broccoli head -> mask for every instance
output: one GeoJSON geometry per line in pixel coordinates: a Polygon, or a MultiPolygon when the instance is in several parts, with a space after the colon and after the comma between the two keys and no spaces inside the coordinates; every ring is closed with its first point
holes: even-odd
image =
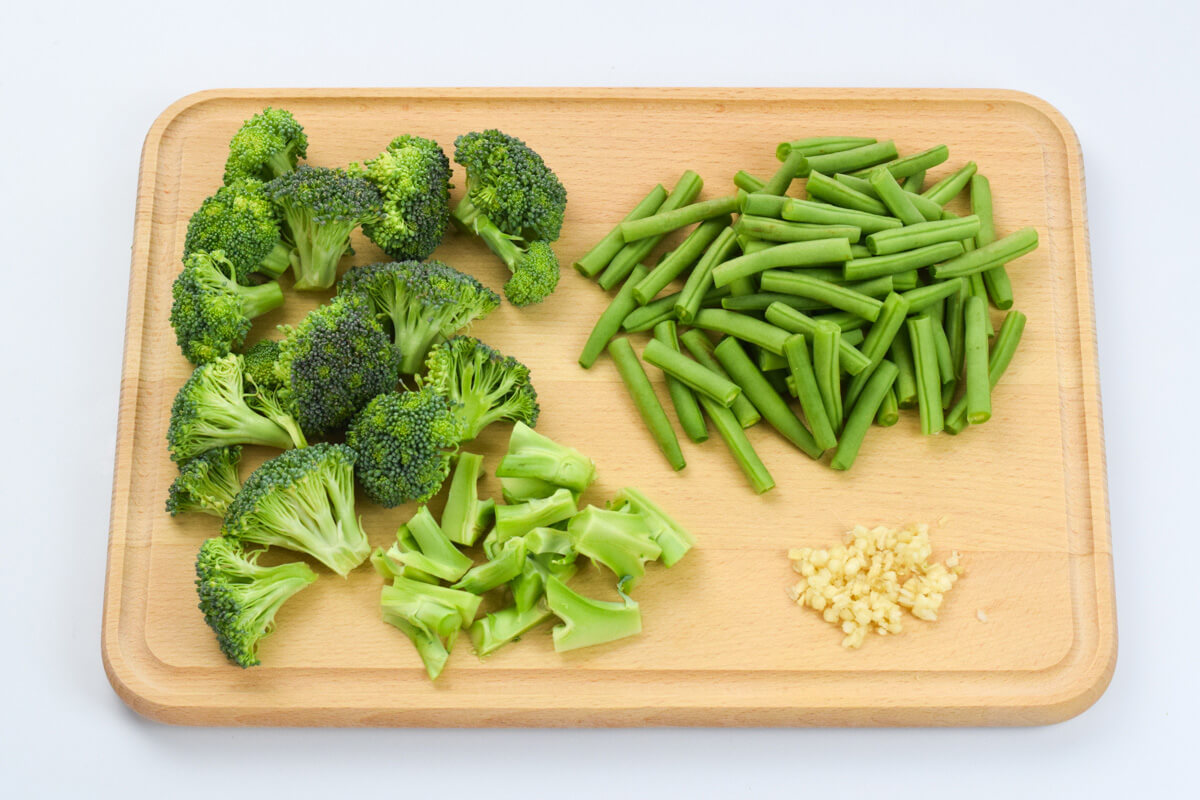
{"type": "Polygon", "coordinates": [[[233,265],[238,283],[248,284],[253,274],[258,273],[277,279],[290,266],[292,249],[281,237],[281,213],[264,191],[264,182],[245,177],[221,188],[213,195],[206,199],[190,219],[184,245],[184,259],[196,252],[222,251],[233,265]]]}
{"type": "Polygon", "coordinates": [[[391,320],[395,344],[401,355],[400,372],[407,374],[418,372],[431,346],[493,311],[500,303],[500,297],[474,278],[438,261],[421,262],[406,261],[361,266],[350,269],[339,282],[338,294],[359,294],[369,299],[376,313],[391,320]]]}
{"type": "Polygon", "coordinates": [[[449,401],[427,386],[417,391],[395,392],[380,395],[371,400],[352,422],[347,433],[346,442],[357,453],[357,476],[368,496],[381,505],[390,508],[409,501],[424,502],[436,494],[448,475],[453,454],[464,439],[465,427],[449,401]]]}
{"type": "Polygon", "coordinates": [[[360,165],[350,165],[349,173],[369,180],[383,197],[383,214],[381,219],[363,224],[363,233],[392,258],[398,260],[423,260],[434,251],[444,236],[449,220],[450,167],[448,159],[440,146],[431,140],[409,135],[394,138],[382,154],[360,165]]]}
{"type": "Polygon", "coordinates": [[[281,384],[275,370],[275,364],[278,359],[280,351],[280,341],[268,339],[261,339],[245,351],[243,358],[245,376],[259,389],[271,390],[280,388],[281,384]]]}
{"type": "Polygon", "coordinates": [[[170,320],[183,353],[193,363],[202,364],[224,356],[240,346],[251,328],[251,320],[281,305],[284,298],[279,284],[273,281],[257,286],[241,286],[235,279],[235,268],[220,250],[212,253],[194,252],[186,258],[183,270],[175,280],[172,291],[173,299],[170,320]]]}
{"type": "Polygon", "coordinates": [[[399,357],[394,345],[373,313],[370,303],[363,297],[351,294],[336,297],[329,303],[312,310],[296,327],[280,326],[286,335],[280,346],[274,372],[282,385],[279,391],[281,399],[292,408],[304,431],[310,434],[323,434],[342,428],[373,397],[394,388],[398,378],[399,357]]]}
{"type": "Polygon", "coordinates": [[[268,107],[244,122],[231,141],[225,169],[224,182],[228,184],[242,178],[253,178],[267,180],[294,170],[298,159],[306,157],[307,137],[302,127],[288,110],[268,107]]]}
{"type": "Polygon", "coordinates": [[[257,653],[259,642],[274,630],[276,614],[285,601],[318,579],[316,575],[305,563],[297,562],[268,567],[256,563],[263,550],[245,551],[240,541],[226,537],[215,537],[205,541],[198,554],[195,567],[199,607],[207,623],[215,633],[222,652],[234,663],[244,668],[260,664],[257,653]]]}
{"type": "Polygon", "coordinates": [[[198,512],[223,517],[241,485],[238,470],[242,450],[238,445],[209,450],[179,465],[179,473],[169,489],[165,509],[173,516],[187,512],[198,512]]]}
{"type": "Polygon", "coordinates": [[[456,336],[432,348],[427,361],[428,372],[423,381],[455,404],[457,414],[463,419],[466,429],[466,439],[474,439],[487,425],[500,420],[520,421],[530,426],[536,425],[540,410],[528,367],[511,356],[506,356],[475,338],[467,336],[456,336]]]}
{"type": "Polygon", "coordinates": [[[284,548],[309,554],[340,575],[345,576],[369,556],[370,546],[355,511],[354,476],[355,452],[344,445],[319,443],[309,447],[288,451],[265,462],[251,474],[231,504],[224,521],[223,533],[247,542],[284,548]]]}
{"type": "Polygon", "coordinates": [[[343,169],[302,166],[277,178],[265,186],[266,193],[281,209],[296,252],[293,264],[296,279],[295,288],[302,290],[326,289],[332,286],[336,278],[336,268],[342,256],[351,250],[349,234],[360,225],[378,220],[382,215],[383,199],[378,190],[367,180],[352,176],[343,169]]]}
{"type": "Polygon", "coordinates": [[[231,354],[197,367],[178,392],[173,402],[167,436],[172,458],[177,462],[191,459],[211,449],[239,444],[255,444],[284,449],[306,446],[305,438],[295,420],[281,406],[272,393],[261,391],[247,395],[241,356],[231,354]]]}
{"type": "Polygon", "coordinates": [[[555,241],[560,234],[566,203],[566,191],[554,172],[545,164],[542,158],[522,141],[494,129],[462,135],[456,139],[454,160],[466,169],[467,181],[465,202],[472,205],[506,234],[530,240],[555,241]]]}

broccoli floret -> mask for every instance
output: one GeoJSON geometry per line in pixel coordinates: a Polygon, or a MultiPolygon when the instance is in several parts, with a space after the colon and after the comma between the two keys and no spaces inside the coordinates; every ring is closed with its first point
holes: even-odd
{"type": "Polygon", "coordinates": [[[223,517],[241,485],[238,470],[242,451],[239,445],[212,449],[179,465],[179,474],[169,488],[166,509],[172,516],[187,512],[198,512],[223,517]]]}
{"type": "Polygon", "coordinates": [[[255,444],[284,449],[306,446],[305,438],[295,421],[268,392],[247,395],[241,357],[231,354],[196,368],[177,394],[173,403],[167,436],[172,458],[176,461],[185,461],[214,448],[238,444],[255,444]]]}
{"type": "Polygon", "coordinates": [[[273,281],[257,286],[250,287],[237,284],[234,267],[221,250],[212,253],[196,252],[186,258],[183,270],[175,280],[172,291],[173,299],[170,318],[178,343],[186,357],[195,364],[202,364],[224,356],[240,346],[251,328],[251,320],[281,305],[284,298],[279,284],[273,281]]]}
{"type": "Polygon", "coordinates": [[[691,548],[695,542],[694,538],[663,510],[640,491],[629,486],[620,490],[609,505],[613,510],[636,513],[644,517],[651,530],[654,541],[662,550],[661,561],[665,567],[671,567],[681,559],[691,548]]]}
{"type": "Polygon", "coordinates": [[[653,531],[647,521],[641,514],[607,510],[589,506],[568,521],[567,532],[576,551],[609,568],[631,588],[645,573],[645,562],[659,558],[662,551],[652,538],[653,531]]]}
{"type": "Polygon", "coordinates": [[[466,452],[460,452],[451,481],[440,523],[441,528],[452,542],[467,546],[472,546],[494,518],[495,501],[490,498],[480,501],[478,494],[478,481],[482,475],[483,456],[466,452]]]}
{"type": "Polygon", "coordinates": [[[537,394],[530,380],[530,369],[514,358],[506,356],[475,338],[466,336],[456,336],[432,348],[426,363],[427,374],[423,382],[456,404],[456,411],[464,421],[467,439],[475,439],[483,429],[495,421],[508,420],[531,426],[536,425],[539,414],[537,394]]]}
{"type": "Polygon", "coordinates": [[[468,592],[416,581],[400,576],[390,585],[384,585],[381,594],[381,607],[383,619],[401,630],[413,641],[431,679],[436,679],[443,669],[460,631],[470,625],[474,618],[482,598],[468,592]]]}
{"type": "Polygon", "coordinates": [[[282,210],[287,229],[296,249],[296,258],[292,261],[298,290],[327,289],[334,284],[338,262],[350,249],[350,234],[357,226],[380,219],[384,200],[373,185],[365,179],[351,176],[344,169],[303,166],[270,181],[265,188],[266,193],[282,210]]]}
{"type": "Polygon", "coordinates": [[[562,580],[552,576],[546,579],[546,603],[550,611],[561,619],[564,624],[555,626],[552,631],[555,650],[561,652],[605,643],[640,633],[641,629],[640,607],[624,592],[625,582],[619,583],[617,589],[622,598],[621,602],[601,601],[585,597],[568,588],[562,580]]]}
{"type": "Polygon", "coordinates": [[[245,375],[260,389],[278,389],[281,385],[275,370],[275,366],[280,350],[280,342],[276,340],[262,339],[246,350],[243,356],[245,375]]]}
{"type": "Polygon", "coordinates": [[[561,182],[540,156],[522,141],[494,129],[460,135],[456,140],[454,160],[465,168],[467,174],[466,201],[486,217],[505,234],[529,240],[554,241],[560,235],[566,203],[566,192],[561,182]]]}
{"type": "Polygon", "coordinates": [[[454,210],[454,218],[464,230],[476,234],[507,266],[512,276],[504,285],[505,295],[514,306],[525,306],[541,302],[555,290],[560,277],[560,269],[557,257],[549,243],[540,240],[526,241],[503,232],[485,216],[479,213],[465,200],[454,210]]]}
{"type": "Polygon", "coordinates": [[[355,295],[337,296],[329,303],[313,310],[295,327],[281,327],[285,334],[275,365],[276,375],[281,384],[280,397],[291,408],[306,433],[316,435],[342,429],[371,398],[396,387],[400,356],[365,298],[355,295]]]}
{"type": "Polygon", "coordinates": [[[517,505],[497,505],[495,511],[494,543],[499,544],[510,538],[523,535],[536,528],[550,526],[569,519],[577,513],[575,497],[566,489],[559,489],[551,497],[527,501],[517,505]]]}
{"type": "Polygon", "coordinates": [[[229,183],[245,177],[267,180],[294,170],[298,159],[306,157],[307,137],[302,127],[288,110],[268,107],[245,122],[231,140],[229,154],[225,168],[224,183],[229,183]]]}
{"type": "Polygon", "coordinates": [[[497,477],[535,479],[568,489],[577,494],[583,492],[596,478],[595,464],[589,458],[573,448],[558,443],[543,435],[538,433],[522,422],[518,422],[514,425],[506,455],[502,459],[496,470],[497,477]]]}
{"type": "Polygon", "coordinates": [[[184,245],[184,258],[194,253],[221,250],[234,266],[238,283],[249,284],[255,272],[274,278],[279,277],[291,264],[292,247],[282,240],[281,231],[282,218],[279,210],[266,194],[263,182],[247,178],[222,187],[212,196],[206,199],[190,219],[184,245]]]}
{"type": "Polygon", "coordinates": [[[257,561],[263,550],[245,551],[240,541],[225,536],[207,539],[200,548],[195,567],[199,606],[207,623],[215,633],[222,652],[234,663],[244,668],[260,664],[257,653],[259,642],[273,631],[275,615],[284,602],[317,579],[316,575],[305,563],[297,562],[269,567],[259,565],[257,561]]]}
{"type": "Polygon", "coordinates": [[[358,453],[357,475],[368,497],[387,508],[411,501],[425,502],[439,490],[449,473],[451,458],[464,436],[464,427],[449,401],[427,387],[417,391],[395,392],[380,395],[371,400],[352,422],[347,432],[346,443],[358,453]]]}
{"type": "Polygon", "coordinates": [[[396,542],[386,554],[388,561],[402,574],[407,574],[407,569],[413,569],[437,579],[455,582],[471,569],[472,560],[460,552],[448,538],[425,506],[421,506],[413,517],[398,530],[396,542]]]}
{"type": "Polygon", "coordinates": [[[490,313],[500,305],[500,297],[476,279],[438,261],[425,262],[407,261],[358,266],[349,270],[338,283],[338,294],[359,294],[369,299],[377,314],[390,319],[395,343],[401,354],[401,372],[409,375],[418,371],[425,360],[431,346],[490,313]]]}
{"type": "Polygon", "coordinates": [[[223,534],[267,546],[277,546],[309,554],[340,575],[345,576],[368,557],[371,548],[355,512],[354,473],[355,453],[344,445],[318,443],[309,447],[288,451],[265,462],[251,474],[231,504],[224,521],[223,534]]]}
{"type": "Polygon", "coordinates": [[[375,158],[360,165],[350,165],[349,173],[368,179],[383,196],[383,216],[379,220],[363,224],[363,233],[392,258],[398,260],[421,260],[427,258],[436,248],[444,236],[449,219],[450,168],[448,159],[440,146],[432,140],[404,134],[392,140],[385,151],[375,158]]]}

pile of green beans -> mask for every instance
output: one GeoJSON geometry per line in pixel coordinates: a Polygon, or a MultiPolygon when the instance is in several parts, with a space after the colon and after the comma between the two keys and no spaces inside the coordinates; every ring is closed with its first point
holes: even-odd
{"type": "Polygon", "coordinates": [[[780,143],[775,153],[781,166],[768,177],[737,171],[733,191],[700,201],[704,181],[695,171],[685,171],[669,192],[659,183],[574,266],[583,275],[616,292],[584,344],[578,363],[587,370],[608,351],[650,434],[674,470],[686,467],[680,441],[643,363],[662,371],[678,425],[693,444],[708,440],[710,421],[755,491],[762,494],[776,485],[745,432],[762,421],[805,455],[843,471],[853,466],[871,426],[896,426],[904,409],[916,409],[922,434],[957,433],[992,418],[992,391],[1012,360],[1027,320],[1015,304],[1007,264],[1037,248],[1038,232],[1029,226],[1004,235],[997,234],[990,183],[972,160],[925,187],[926,176],[950,160],[945,144],[903,157],[892,140],[824,135],[780,143]],[[652,333],[640,356],[626,334],[652,333]],[[965,213],[946,209],[959,195],[966,195],[965,213]],[[1009,311],[997,327],[989,308],[1009,311]]]}

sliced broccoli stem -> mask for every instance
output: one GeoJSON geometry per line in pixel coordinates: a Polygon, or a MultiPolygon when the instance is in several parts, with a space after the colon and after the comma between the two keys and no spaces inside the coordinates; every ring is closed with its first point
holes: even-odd
{"type": "Polygon", "coordinates": [[[278,278],[292,265],[292,258],[293,248],[281,240],[274,247],[268,255],[264,257],[255,270],[272,278],[278,278]]]}
{"type": "Polygon", "coordinates": [[[645,561],[659,558],[662,551],[652,538],[653,531],[642,514],[603,510],[591,505],[568,521],[568,532],[572,543],[578,552],[611,569],[619,580],[625,581],[630,588],[645,574],[645,561]]]}
{"type": "Polygon", "coordinates": [[[284,149],[273,152],[267,158],[265,164],[273,176],[277,177],[283,174],[294,171],[295,168],[293,160],[293,156],[296,148],[296,142],[292,141],[284,149]]]}
{"type": "Polygon", "coordinates": [[[417,582],[398,576],[392,585],[384,585],[381,594],[381,607],[384,620],[403,631],[413,642],[431,679],[436,679],[444,667],[460,630],[471,624],[481,601],[481,597],[459,590],[417,582]]]}
{"type": "Polygon", "coordinates": [[[549,554],[529,557],[528,552],[520,575],[511,582],[510,586],[515,605],[522,612],[528,611],[544,596],[547,578],[553,577],[565,582],[575,575],[577,568],[573,556],[556,558],[549,554]]]}
{"type": "Polygon", "coordinates": [[[577,450],[558,443],[543,435],[521,422],[517,422],[513,428],[507,453],[502,459],[496,471],[497,476],[503,478],[531,478],[540,480],[581,493],[595,480],[595,466],[592,461],[577,450]]]}
{"type": "Polygon", "coordinates": [[[397,545],[388,552],[389,559],[446,581],[457,581],[472,567],[472,560],[460,552],[448,538],[426,507],[422,506],[398,534],[397,545]],[[401,535],[407,531],[407,536],[401,535]]]}
{"type": "Polygon", "coordinates": [[[282,427],[274,421],[257,413],[243,403],[223,410],[219,414],[215,413],[196,423],[194,436],[205,440],[211,444],[197,450],[195,454],[206,451],[215,447],[237,444],[260,445],[286,450],[294,446],[293,437],[282,427]],[[210,426],[211,421],[219,424],[210,426]]]}
{"type": "Polygon", "coordinates": [[[641,633],[641,617],[639,605],[625,594],[623,583],[617,586],[624,602],[601,601],[585,597],[571,590],[561,580],[550,576],[546,581],[546,598],[549,609],[562,620],[563,624],[555,626],[552,631],[555,650],[561,652],[605,643],[641,633]]]}
{"type": "Polygon", "coordinates": [[[661,562],[665,567],[671,567],[681,559],[691,548],[695,542],[694,538],[654,502],[639,490],[629,487],[620,490],[610,505],[614,510],[635,512],[643,516],[651,528],[654,541],[662,549],[661,562]]]}
{"type": "Polygon", "coordinates": [[[546,527],[569,519],[576,514],[576,501],[571,492],[566,489],[560,489],[548,498],[532,500],[518,505],[496,505],[495,514],[495,532],[497,544],[513,537],[522,535],[538,527],[546,527]]]}
{"type": "Polygon", "coordinates": [[[243,300],[243,315],[249,319],[253,319],[282,305],[284,301],[284,297],[281,286],[276,281],[271,281],[257,286],[245,286],[237,285],[236,290],[237,295],[243,300]]]}
{"type": "Polygon", "coordinates": [[[522,538],[518,537],[504,542],[496,556],[490,560],[471,568],[452,588],[463,590],[476,594],[482,594],[514,579],[521,573],[525,559],[525,546],[522,538]]]}
{"type": "Polygon", "coordinates": [[[295,289],[300,290],[328,289],[336,281],[337,265],[350,246],[349,236],[355,225],[337,221],[317,223],[306,210],[285,207],[285,219],[293,235],[296,247],[296,258],[292,263],[295,273],[295,289]]]}
{"type": "Polygon", "coordinates": [[[515,272],[516,266],[523,252],[517,245],[512,237],[502,231],[485,215],[473,203],[468,195],[463,198],[454,210],[453,217],[464,229],[474,233],[481,238],[491,251],[505,263],[510,272],[515,272]]]}
{"type": "Polygon", "coordinates": [[[516,640],[525,633],[553,616],[545,604],[539,603],[526,610],[522,611],[514,605],[498,610],[474,622],[468,632],[477,655],[483,657],[516,640]]]}
{"type": "Polygon", "coordinates": [[[459,455],[441,519],[441,527],[451,542],[466,546],[473,545],[493,514],[494,502],[480,502],[478,494],[478,481],[482,475],[483,456],[463,451],[459,455]]]}

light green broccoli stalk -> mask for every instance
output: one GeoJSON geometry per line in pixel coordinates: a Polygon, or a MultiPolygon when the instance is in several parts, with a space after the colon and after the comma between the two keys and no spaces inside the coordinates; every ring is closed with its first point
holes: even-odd
{"type": "Polygon", "coordinates": [[[595,480],[596,474],[595,464],[589,458],[573,448],[558,443],[532,429],[521,421],[514,425],[507,452],[496,469],[496,475],[503,478],[535,479],[559,487],[566,488],[577,494],[582,492],[595,480]]]}
{"type": "Polygon", "coordinates": [[[450,541],[466,546],[472,546],[494,518],[495,501],[491,498],[480,500],[478,492],[478,482],[482,475],[483,456],[463,451],[459,453],[450,484],[440,524],[450,541]]]}
{"type": "Polygon", "coordinates": [[[645,573],[645,561],[658,559],[662,549],[653,541],[651,529],[645,518],[639,514],[605,510],[589,506],[568,521],[567,532],[576,551],[607,567],[631,588],[645,573]]]}
{"type": "Polygon", "coordinates": [[[398,576],[391,585],[385,585],[381,592],[381,607],[383,619],[405,633],[414,644],[430,678],[435,679],[441,674],[461,630],[472,623],[482,598],[468,592],[421,582],[398,576]]]}
{"type": "Polygon", "coordinates": [[[531,500],[519,505],[497,505],[495,509],[495,527],[493,533],[495,543],[499,544],[510,538],[521,536],[538,527],[547,527],[569,519],[577,513],[576,501],[571,492],[565,489],[560,489],[548,498],[531,500]]]}
{"type": "Polygon", "coordinates": [[[425,506],[421,506],[411,519],[398,530],[396,542],[386,554],[388,562],[403,574],[406,567],[440,580],[455,581],[463,577],[472,566],[472,560],[460,552],[448,538],[425,506]]]}
{"type": "Polygon", "coordinates": [[[671,567],[680,560],[694,545],[695,541],[693,536],[641,491],[629,486],[620,490],[609,505],[614,510],[641,515],[649,526],[654,541],[662,550],[661,561],[664,566],[671,567]]]}
{"type": "Polygon", "coordinates": [[[546,582],[546,603],[550,611],[563,622],[552,629],[555,651],[562,652],[602,644],[641,633],[641,617],[639,605],[626,594],[624,581],[618,584],[617,589],[623,601],[617,602],[596,600],[582,596],[572,590],[558,578],[549,577],[546,582]]]}

